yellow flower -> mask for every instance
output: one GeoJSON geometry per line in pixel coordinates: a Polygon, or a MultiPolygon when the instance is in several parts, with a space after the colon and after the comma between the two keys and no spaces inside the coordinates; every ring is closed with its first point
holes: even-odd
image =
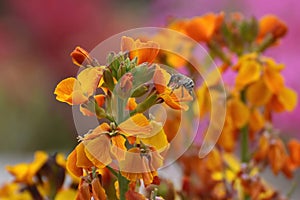
{"type": "Polygon", "coordinates": [[[13,183],[7,183],[1,186],[0,191],[0,199],[3,200],[32,200],[32,197],[28,190],[22,191],[22,187],[20,184],[12,182],[13,183]]]}
{"type": "Polygon", "coordinates": [[[35,154],[35,156],[34,161],[28,164],[26,163],[21,163],[14,166],[8,166],[7,165],[6,170],[14,176],[16,182],[30,184],[28,185],[34,184],[35,179],[34,178],[37,174],[38,172],[46,162],[48,158],[48,156],[45,152],[39,151],[38,150],[35,154]]]}
{"type": "Polygon", "coordinates": [[[250,104],[250,106],[257,107],[262,106],[266,106],[266,113],[272,111],[278,112],[287,111],[292,111],[295,107],[297,103],[297,94],[292,90],[286,87],[284,83],[284,78],[280,73],[284,66],[284,65],[276,63],[273,59],[266,57],[259,57],[257,54],[253,53],[251,54],[247,54],[241,57],[238,62],[233,68],[238,71],[236,78],[236,89],[241,91],[247,87],[246,92],[246,97],[250,104]]]}
{"type": "Polygon", "coordinates": [[[125,52],[126,50],[127,52],[128,50],[130,59],[134,59],[135,57],[138,59],[137,63],[140,64],[145,62],[152,63],[156,57],[159,51],[159,44],[155,42],[151,41],[143,42],[139,40],[141,39],[133,40],[132,38],[123,36],[121,42],[121,51],[125,52]]]}
{"type": "Polygon", "coordinates": [[[77,191],[74,189],[69,188],[67,189],[63,189],[59,191],[56,195],[54,200],[60,200],[71,199],[75,199],[77,191]]]}
{"type": "Polygon", "coordinates": [[[157,64],[154,74],[153,79],[155,87],[158,93],[167,105],[174,109],[179,110],[187,110],[188,106],[181,103],[182,102],[191,101],[193,98],[189,93],[187,90],[178,89],[172,90],[173,89],[167,86],[170,80],[171,76],[168,72],[161,68],[157,64]]]}
{"type": "Polygon", "coordinates": [[[95,91],[98,86],[100,79],[102,78],[104,66],[100,67],[98,67],[88,68],[81,71],[76,80],[74,77],[67,78],[63,80],[59,83],[55,89],[54,94],[56,95],[56,99],[59,101],[67,103],[70,105],[77,105],[82,104],[88,101],[89,97],[93,95],[95,91]]]}

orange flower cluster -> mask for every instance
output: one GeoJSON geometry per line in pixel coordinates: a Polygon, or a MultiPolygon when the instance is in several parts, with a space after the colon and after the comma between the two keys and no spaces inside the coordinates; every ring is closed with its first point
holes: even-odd
{"type": "MultiPolygon", "coordinates": [[[[267,185],[260,174],[268,165],[276,176],[281,171],[289,178],[293,178],[293,174],[299,167],[299,142],[294,140],[289,141],[287,147],[272,123],[272,115],[279,112],[294,111],[298,101],[296,92],[285,85],[284,78],[281,73],[285,66],[278,63],[273,59],[263,55],[264,51],[279,44],[280,39],[286,34],[287,30],[285,23],[273,15],[267,15],[258,20],[254,18],[248,19],[238,13],[234,13],[227,17],[223,14],[210,14],[190,19],[180,19],[171,21],[167,27],[185,34],[200,43],[205,45],[212,57],[220,62],[219,73],[224,74],[231,69],[235,74],[235,82],[233,86],[226,85],[226,113],[224,126],[215,148],[203,159],[198,158],[197,151],[193,150],[181,159],[185,176],[182,181],[182,190],[177,192],[186,198],[203,199],[277,199],[283,198],[280,193],[267,185]],[[240,160],[236,158],[235,152],[240,151],[240,160]]],[[[218,93],[218,85],[221,81],[216,75],[216,71],[211,71],[204,83],[196,89],[196,96],[199,109],[195,114],[200,120],[211,114],[213,103],[212,95],[218,93]]],[[[165,57],[161,55],[161,59],[167,57],[168,64],[178,67],[184,65],[194,77],[193,70],[189,70],[190,65],[186,62],[181,62],[177,65],[178,58],[165,53],[165,57]]],[[[194,48],[186,44],[188,49],[194,48]]],[[[184,45],[179,48],[185,49],[184,45]]]]}
{"type": "Polygon", "coordinates": [[[108,66],[97,65],[98,61],[78,46],[71,54],[74,63],[83,68],[76,78],[68,78],[60,82],[55,90],[57,100],[73,105],[80,105],[80,109],[84,115],[97,117],[106,120],[93,130],[79,138],[80,142],[67,158],[66,168],[73,176],[81,178],[77,195],[77,199],[84,199],[92,197],[96,199],[105,199],[106,195],[99,181],[97,174],[106,167],[115,174],[118,181],[118,195],[121,200],[129,195],[126,183],[132,185],[142,180],[145,186],[158,183],[157,169],[163,165],[163,158],[160,154],[168,149],[168,141],[162,125],[153,119],[148,118],[143,113],[155,104],[164,102],[173,109],[182,110],[187,110],[188,106],[181,103],[191,101],[192,97],[186,91],[182,96],[178,94],[180,90],[173,89],[168,86],[171,75],[159,66],[151,64],[159,53],[159,45],[151,41],[144,42],[123,36],[121,44],[121,52],[108,58],[108,66]],[[152,75],[154,85],[150,86],[144,80],[137,86],[135,82],[146,74],[152,75]],[[113,98],[117,100],[117,107],[112,102],[113,98]],[[145,99],[137,102],[136,97],[145,99]],[[129,111],[129,115],[125,116],[125,110],[129,111]],[[101,92],[96,95],[96,90],[101,92]],[[96,187],[98,192],[94,191],[96,187]]]}
{"type": "MultiPolygon", "coordinates": [[[[285,23],[273,15],[267,15],[258,20],[254,18],[247,19],[237,12],[227,17],[224,13],[210,13],[190,19],[176,19],[169,22],[167,28],[177,31],[193,39],[193,42],[176,44],[177,36],[170,34],[170,43],[166,44],[160,32],[151,39],[155,41],[136,39],[124,36],[121,41],[121,52],[108,54],[107,63],[102,65],[84,49],[77,47],[71,54],[73,63],[79,67],[78,77],[70,77],[63,80],[56,87],[54,92],[57,100],[79,108],[83,115],[97,118],[100,124],[85,134],[78,137],[78,144],[65,160],[59,155],[52,157],[37,151],[35,159],[32,163],[6,167],[15,178],[14,183],[6,185],[0,189],[0,199],[61,199],[65,198],[78,199],[114,199],[127,200],[162,199],[203,199],[222,200],[239,199],[246,200],[250,199],[257,200],[288,199],[291,193],[285,196],[268,184],[262,176],[262,171],[269,170],[275,175],[282,173],[288,178],[293,178],[294,172],[300,168],[300,142],[294,138],[285,143],[272,120],[272,116],[277,112],[293,111],[298,101],[296,92],[287,86],[281,73],[285,66],[264,55],[264,50],[276,46],[287,31],[285,23]],[[225,104],[226,112],[223,128],[215,146],[205,157],[199,159],[199,143],[191,145],[175,164],[182,172],[181,183],[175,187],[171,181],[159,178],[158,169],[163,166],[170,144],[175,149],[186,148],[185,142],[192,134],[191,121],[213,118],[214,95],[220,95],[221,76],[230,70],[234,73],[234,85],[225,85],[226,100],[225,104]],[[203,44],[214,60],[220,62],[220,67],[206,74],[207,79],[202,84],[189,59],[196,60],[191,53],[197,43],[203,44]],[[160,115],[149,114],[149,109],[162,102],[168,112],[165,124],[161,124],[160,115]],[[161,65],[154,63],[165,63],[175,68],[183,68],[187,75],[171,73],[161,65]],[[175,49],[179,49],[182,55],[175,55],[165,50],[164,45],[170,45],[175,49]],[[172,141],[179,129],[185,134],[178,143],[172,141]],[[63,184],[67,172],[73,183],[64,189],[63,184]],[[191,116],[185,123],[180,114],[187,111],[191,116]],[[140,192],[141,186],[145,187],[145,193],[140,192]],[[193,77],[197,81],[193,82],[189,77],[193,77]],[[182,127],[177,124],[183,120],[182,127]],[[176,74],[181,79],[175,80],[176,74]],[[195,86],[195,94],[191,91],[195,86]]],[[[205,138],[207,131],[202,133],[205,138]]]]}

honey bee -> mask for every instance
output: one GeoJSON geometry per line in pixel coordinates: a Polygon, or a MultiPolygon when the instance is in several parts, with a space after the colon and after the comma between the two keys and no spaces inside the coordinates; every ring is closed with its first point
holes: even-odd
{"type": "Polygon", "coordinates": [[[193,91],[194,85],[194,83],[192,79],[182,74],[178,74],[180,73],[176,74],[172,74],[169,82],[167,86],[171,88],[172,90],[171,94],[175,89],[179,89],[177,88],[181,87],[182,93],[182,98],[184,94],[183,88],[184,88],[188,91],[191,96],[193,91]]]}

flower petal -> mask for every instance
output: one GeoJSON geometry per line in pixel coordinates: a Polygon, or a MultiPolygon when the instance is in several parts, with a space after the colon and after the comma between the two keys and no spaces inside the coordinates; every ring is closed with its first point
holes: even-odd
{"type": "Polygon", "coordinates": [[[266,85],[264,80],[261,79],[256,82],[250,85],[246,91],[246,96],[250,103],[254,106],[261,106],[267,104],[270,100],[272,96],[272,94],[271,92],[266,85]]]}
{"type": "Polygon", "coordinates": [[[75,78],[71,77],[63,80],[56,86],[54,93],[56,95],[56,99],[59,101],[67,103],[70,105],[77,105],[85,102],[87,99],[82,93],[78,85],[79,84],[77,80],[75,78]]]}
{"type": "Polygon", "coordinates": [[[282,75],[277,71],[270,69],[272,68],[266,67],[265,66],[263,78],[265,81],[265,82],[269,89],[270,90],[274,93],[277,94],[284,88],[284,79],[282,75]]]}
{"type": "Polygon", "coordinates": [[[83,175],[83,171],[82,168],[78,167],[77,168],[76,162],[77,164],[77,152],[76,148],[68,155],[67,159],[66,166],[67,171],[72,175],[76,177],[79,177],[83,175]]]}
{"type": "Polygon", "coordinates": [[[125,145],[126,139],[121,135],[118,135],[111,137],[111,143],[112,141],[111,150],[112,154],[118,159],[116,160],[124,160],[125,158],[125,153],[127,150],[126,146],[125,145]]]}
{"type": "Polygon", "coordinates": [[[85,151],[86,155],[91,162],[98,168],[103,168],[107,165],[111,163],[112,161],[110,153],[110,139],[105,135],[103,134],[91,140],[87,140],[83,141],[83,142],[85,146],[85,151]]]}
{"type": "Polygon", "coordinates": [[[223,20],[224,15],[223,14],[217,15],[213,13],[209,13],[205,15],[204,16],[196,17],[192,19],[186,24],[185,29],[186,32],[188,36],[189,36],[198,42],[206,42],[211,38],[214,33],[220,26],[223,20]]]}
{"type": "Polygon", "coordinates": [[[129,136],[134,136],[142,134],[147,134],[152,131],[152,126],[149,122],[149,121],[143,114],[139,113],[131,117],[125,121],[121,123],[118,127],[118,128],[124,135],[129,136]]]}
{"type": "Polygon", "coordinates": [[[166,134],[165,133],[163,128],[160,123],[154,122],[156,121],[151,121],[152,126],[153,124],[153,129],[151,134],[148,137],[143,135],[139,138],[144,144],[149,145],[154,147],[159,151],[157,152],[161,152],[165,150],[169,147],[169,145],[166,134]]]}
{"type": "Polygon", "coordinates": [[[237,128],[242,128],[249,120],[249,115],[250,115],[248,107],[242,102],[239,99],[235,98],[230,100],[229,99],[228,105],[229,103],[229,109],[230,115],[232,119],[232,121],[237,128]]]}
{"type": "Polygon", "coordinates": [[[78,74],[77,78],[80,83],[81,89],[83,94],[88,97],[93,95],[99,84],[100,79],[102,78],[103,72],[104,66],[100,67],[87,68],[83,70],[78,74]]]}
{"type": "Polygon", "coordinates": [[[144,63],[145,62],[152,63],[156,57],[159,51],[159,44],[153,41],[142,42],[138,39],[134,41],[132,38],[123,36],[122,38],[121,45],[121,50],[124,51],[129,51],[130,60],[136,57],[138,58],[138,64],[144,63]]]}
{"type": "Polygon", "coordinates": [[[279,93],[278,98],[279,102],[282,104],[287,111],[291,111],[294,110],[297,104],[297,93],[293,90],[289,88],[285,88],[279,93]]]}
{"type": "Polygon", "coordinates": [[[243,62],[241,66],[240,67],[238,74],[236,77],[236,86],[239,90],[240,89],[252,82],[259,80],[261,72],[261,66],[254,60],[248,60],[250,61],[243,62]]]}
{"type": "Polygon", "coordinates": [[[165,93],[167,85],[169,80],[170,80],[171,76],[168,72],[160,67],[161,66],[156,65],[155,72],[154,71],[153,81],[156,89],[159,94],[165,93]]]}
{"type": "Polygon", "coordinates": [[[87,63],[87,64],[91,64],[92,59],[90,58],[92,57],[90,57],[88,52],[82,48],[78,46],[75,49],[70,55],[72,58],[73,63],[78,66],[81,66],[84,61],[88,62],[87,63]]]}

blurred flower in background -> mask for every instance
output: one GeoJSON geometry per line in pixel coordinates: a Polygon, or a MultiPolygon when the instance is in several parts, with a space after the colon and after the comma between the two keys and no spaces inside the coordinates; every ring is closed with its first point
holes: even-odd
{"type": "MultiPolygon", "coordinates": [[[[275,48],[270,48],[266,53],[266,55],[271,55],[276,60],[281,63],[285,63],[286,68],[283,73],[287,85],[294,89],[299,93],[300,91],[299,83],[297,74],[300,73],[300,69],[297,67],[300,63],[298,56],[298,52],[300,52],[299,40],[300,27],[295,25],[300,23],[300,13],[298,12],[299,2],[292,0],[288,0],[283,2],[279,1],[275,2],[270,0],[254,1],[250,0],[240,1],[236,0],[214,1],[207,1],[201,0],[196,3],[191,0],[184,1],[178,0],[173,1],[169,0],[164,1],[154,1],[151,5],[152,12],[156,13],[152,18],[156,25],[163,25],[166,23],[166,19],[172,20],[174,18],[190,18],[196,16],[202,15],[208,12],[214,12],[216,13],[224,11],[225,13],[234,12],[240,12],[249,17],[254,16],[260,19],[263,15],[270,14],[274,14],[285,22],[288,28],[288,32],[284,39],[279,43],[283,43],[275,48]]],[[[299,133],[300,129],[296,122],[300,121],[300,106],[298,105],[296,109],[291,113],[287,113],[284,115],[280,115],[274,116],[274,123],[284,132],[297,137],[300,137],[299,133]]],[[[227,78],[231,78],[233,77],[229,74],[227,78]]]]}

